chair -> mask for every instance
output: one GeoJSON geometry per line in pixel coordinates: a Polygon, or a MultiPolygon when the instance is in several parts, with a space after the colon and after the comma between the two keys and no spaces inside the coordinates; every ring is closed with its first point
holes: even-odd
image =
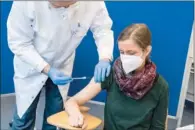
{"type": "MultiPolygon", "coordinates": [[[[72,130],[81,130],[81,128],[79,128],[71,127],[68,122],[68,116],[67,112],[63,111],[58,113],[57,113],[47,118],[47,122],[52,125],[56,126],[58,129],[63,128],[61,129],[72,130]]],[[[82,112],[85,117],[85,121],[88,123],[87,130],[93,130],[97,128],[102,122],[101,119],[98,118],[89,114],[88,115],[89,108],[87,107],[82,106],[81,108],[80,106],[80,111],[82,112]]]]}

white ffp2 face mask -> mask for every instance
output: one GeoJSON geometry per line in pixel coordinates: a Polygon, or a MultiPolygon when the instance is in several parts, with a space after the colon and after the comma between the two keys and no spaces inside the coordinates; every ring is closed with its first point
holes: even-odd
{"type": "Polygon", "coordinates": [[[140,57],[142,56],[127,55],[121,54],[120,56],[122,64],[122,66],[126,74],[127,74],[133,71],[142,65],[143,61],[144,60],[140,57]]]}

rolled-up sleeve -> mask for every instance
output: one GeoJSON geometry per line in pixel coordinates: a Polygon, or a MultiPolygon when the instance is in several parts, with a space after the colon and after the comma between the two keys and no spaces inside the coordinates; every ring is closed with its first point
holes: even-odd
{"type": "Polygon", "coordinates": [[[105,82],[104,80],[101,84],[101,89],[103,90],[107,90],[108,91],[110,89],[113,82],[113,70],[111,70],[110,74],[107,78],[106,76],[105,82]]]}
{"type": "Polygon", "coordinates": [[[41,72],[43,69],[47,64],[45,60],[40,56],[33,44],[34,32],[32,27],[32,23],[33,19],[30,19],[27,14],[27,13],[29,10],[27,4],[27,2],[23,1],[16,1],[18,2],[13,2],[13,4],[10,13],[8,17],[7,24],[7,31],[8,41],[8,45],[11,51],[24,62],[28,63],[30,65],[36,69],[37,71],[41,72]]]}
{"type": "Polygon", "coordinates": [[[106,59],[114,60],[113,59],[113,55],[114,41],[113,31],[111,30],[113,22],[109,16],[106,6],[104,2],[98,2],[96,6],[99,6],[95,17],[94,18],[91,26],[90,29],[92,31],[98,51],[99,56],[99,60],[107,58],[106,59]]]}

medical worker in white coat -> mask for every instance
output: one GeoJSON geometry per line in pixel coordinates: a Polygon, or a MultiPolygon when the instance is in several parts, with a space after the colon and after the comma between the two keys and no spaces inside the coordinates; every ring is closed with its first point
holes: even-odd
{"type": "Polygon", "coordinates": [[[47,125],[46,118],[52,114],[62,111],[64,107],[63,100],[66,100],[67,92],[69,87],[68,84],[72,81],[71,76],[75,54],[75,50],[81,42],[83,38],[89,30],[91,30],[96,44],[99,57],[99,61],[95,67],[94,75],[96,82],[104,81],[105,77],[109,75],[110,69],[110,61],[112,61],[113,45],[114,45],[113,32],[111,29],[112,25],[112,21],[108,13],[104,2],[77,1],[63,1],[59,2],[37,1],[14,1],[7,22],[8,44],[10,49],[14,54],[14,81],[16,97],[16,110],[14,114],[13,121],[12,130],[33,130],[35,122],[35,118],[37,105],[42,88],[45,87],[46,91],[46,99],[43,124],[42,129],[45,130],[55,130],[55,127],[48,124],[47,125]]]}

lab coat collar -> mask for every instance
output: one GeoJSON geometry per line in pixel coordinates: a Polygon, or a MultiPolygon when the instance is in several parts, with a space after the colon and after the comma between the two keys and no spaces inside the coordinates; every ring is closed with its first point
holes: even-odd
{"type": "Polygon", "coordinates": [[[78,9],[79,8],[80,2],[78,1],[75,3],[71,5],[67,8],[63,7],[55,8],[53,7],[51,3],[48,1],[48,8],[51,9],[53,8],[54,9],[68,9],[66,10],[75,9],[73,8],[78,9]]]}

